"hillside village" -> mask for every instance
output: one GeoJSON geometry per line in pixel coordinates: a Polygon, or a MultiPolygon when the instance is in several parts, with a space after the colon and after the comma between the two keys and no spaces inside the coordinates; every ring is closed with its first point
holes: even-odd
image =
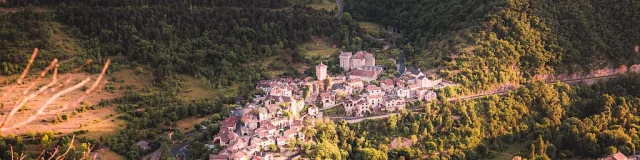
{"type": "Polygon", "coordinates": [[[233,111],[231,116],[220,122],[220,131],[209,146],[222,146],[226,148],[217,154],[210,155],[209,160],[244,159],[273,159],[273,154],[267,151],[277,147],[280,151],[288,144],[298,141],[311,141],[305,138],[303,128],[313,125],[314,119],[323,117],[322,110],[337,107],[344,107],[345,116],[362,117],[374,114],[390,113],[404,109],[408,102],[420,101],[425,102],[435,100],[437,96],[432,89],[442,87],[442,79],[430,78],[418,69],[409,69],[403,74],[397,78],[378,79],[379,74],[386,70],[381,66],[376,66],[373,54],[366,51],[359,51],[354,54],[350,52],[340,52],[340,67],[347,73],[343,75],[329,75],[327,71],[327,65],[321,63],[315,67],[316,79],[308,78],[277,78],[270,80],[261,80],[255,88],[264,91],[264,95],[256,96],[253,101],[233,111]]]}

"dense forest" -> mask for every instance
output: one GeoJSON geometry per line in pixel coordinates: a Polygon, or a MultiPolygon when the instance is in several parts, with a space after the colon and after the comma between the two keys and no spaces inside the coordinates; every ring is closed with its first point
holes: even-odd
{"type": "MultiPolygon", "coordinates": [[[[350,40],[358,37],[361,32],[353,20],[338,20],[330,13],[319,11],[300,5],[296,5],[280,10],[250,7],[229,7],[223,4],[240,4],[227,1],[212,1],[223,7],[212,6],[200,7],[176,5],[168,6],[151,6],[139,8],[129,7],[93,7],[85,5],[58,5],[56,14],[46,13],[36,13],[28,6],[26,12],[0,15],[4,19],[0,34],[3,35],[0,47],[11,52],[0,57],[4,67],[1,74],[9,75],[21,70],[20,65],[26,62],[25,57],[29,52],[25,49],[38,47],[45,51],[44,55],[54,55],[63,60],[71,57],[69,53],[47,53],[48,49],[55,51],[53,43],[49,39],[53,34],[48,22],[66,24],[66,31],[73,37],[81,40],[81,44],[86,53],[80,55],[84,58],[102,59],[108,57],[120,59],[119,63],[144,65],[152,68],[157,82],[161,83],[164,79],[177,73],[186,74],[210,81],[210,86],[217,88],[239,84],[244,92],[252,89],[254,81],[270,78],[265,73],[269,66],[255,65],[266,57],[282,55],[291,57],[292,63],[309,62],[295,48],[300,44],[310,40],[315,36],[327,36],[333,44],[349,46],[356,42],[350,40]]],[[[43,67],[47,61],[38,61],[36,67],[43,67]]],[[[299,75],[300,73],[292,72],[288,75],[299,75]]],[[[252,3],[261,3],[264,1],[252,1],[252,3]]],[[[296,70],[289,66],[288,70],[296,70]]],[[[43,56],[50,59],[53,56],[43,56]]]]}
{"type": "Polygon", "coordinates": [[[502,151],[522,142],[524,147],[514,155],[532,159],[585,158],[602,157],[619,151],[627,155],[634,155],[640,142],[638,114],[640,107],[640,74],[634,74],[590,86],[583,85],[572,87],[564,83],[547,84],[540,82],[529,83],[517,90],[502,96],[494,96],[482,99],[440,104],[432,103],[425,105],[425,112],[410,112],[404,111],[387,119],[367,121],[355,124],[347,124],[343,121],[335,123],[329,120],[319,120],[314,128],[304,131],[310,136],[318,139],[317,144],[303,144],[307,155],[313,158],[351,159],[479,159],[500,156],[502,151]],[[410,146],[391,148],[390,144],[396,137],[402,137],[412,142],[410,146]]]}
{"type": "Polygon", "coordinates": [[[90,0],[86,1],[82,0],[7,0],[6,3],[0,3],[0,6],[11,7],[22,7],[30,5],[37,6],[53,6],[53,7],[61,5],[79,5],[95,7],[118,7],[137,6],[160,5],[194,6],[227,6],[232,7],[255,8],[275,8],[273,9],[287,7],[291,4],[290,0],[264,0],[260,1],[256,0],[183,0],[179,1],[167,0],[139,0],[135,1],[129,0],[90,0]]]}
{"type": "MultiPolygon", "coordinates": [[[[0,61],[3,66],[0,76],[14,75],[23,69],[33,48],[39,48],[41,53],[33,67],[37,69],[44,68],[50,59],[58,58],[66,62],[80,63],[89,58],[100,61],[110,57],[115,63],[109,69],[108,75],[121,69],[135,68],[137,72],[153,72],[154,82],[152,88],[109,88],[126,91],[123,96],[114,100],[105,100],[99,104],[87,108],[114,107],[121,114],[118,118],[127,121],[126,127],[112,135],[95,140],[81,140],[82,144],[89,141],[98,146],[95,150],[105,147],[130,159],[137,159],[157,149],[161,150],[164,159],[170,158],[171,140],[183,140],[184,134],[175,129],[177,121],[189,117],[212,116],[208,120],[198,125],[209,127],[200,134],[202,138],[212,138],[218,131],[217,123],[227,115],[238,99],[232,95],[228,97],[211,97],[206,100],[190,100],[178,94],[186,90],[186,85],[177,75],[195,76],[212,88],[224,88],[235,85],[239,86],[237,94],[250,97],[254,92],[254,81],[271,78],[267,71],[271,67],[259,63],[272,56],[291,57],[292,63],[319,63],[320,59],[310,59],[302,56],[296,48],[314,37],[327,37],[330,45],[362,47],[362,40],[356,40],[362,31],[352,19],[337,20],[334,12],[313,9],[303,5],[308,3],[296,1],[295,5],[285,0],[245,0],[241,3],[223,0],[209,1],[68,1],[57,1],[9,1],[3,6],[14,7],[26,6],[24,11],[13,13],[0,13],[0,48],[7,53],[0,55],[0,61]],[[141,140],[150,142],[151,149],[145,151],[133,144],[141,140]],[[78,45],[71,48],[65,45],[71,40],[78,45]],[[168,139],[167,131],[175,131],[173,139],[168,139]],[[42,11],[39,7],[45,7],[56,11],[42,11]]],[[[27,135],[0,137],[0,156],[3,160],[11,156],[7,148],[12,145],[16,154],[27,151],[26,145],[42,144],[48,148],[52,135],[39,134],[26,141],[21,140],[27,135]]],[[[200,154],[192,154],[198,157],[206,157],[211,151],[205,150],[200,154]]],[[[96,68],[89,66],[84,71],[93,72],[96,68]]],[[[78,130],[77,135],[85,134],[87,130],[78,130]]],[[[61,141],[60,146],[68,145],[68,141],[61,141]]],[[[118,79],[110,79],[111,82],[118,83],[118,79]]],[[[296,71],[291,76],[302,75],[296,71]]],[[[61,72],[67,72],[61,67],[61,72]]]]}
{"type": "Polygon", "coordinates": [[[141,64],[149,65],[155,68],[154,74],[160,78],[177,72],[193,75],[199,75],[211,81],[213,86],[217,88],[234,84],[246,83],[250,84],[260,79],[269,78],[263,74],[265,67],[251,64],[267,57],[282,54],[288,54],[294,57],[303,57],[293,50],[298,44],[310,40],[312,36],[330,36],[335,43],[340,44],[344,34],[340,32],[343,24],[328,14],[320,12],[301,6],[294,6],[290,9],[277,11],[266,9],[233,8],[229,7],[214,8],[166,7],[162,6],[138,8],[98,8],[81,6],[62,8],[58,14],[61,21],[71,26],[71,30],[80,38],[89,40],[87,48],[100,56],[126,56],[129,60],[141,64]]]}
{"type": "Polygon", "coordinates": [[[490,89],[498,84],[511,83],[519,83],[542,74],[557,74],[577,72],[589,72],[591,69],[640,63],[640,56],[633,48],[640,43],[640,1],[604,1],[594,0],[564,1],[492,0],[472,1],[454,0],[448,1],[426,0],[400,0],[396,1],[380,0],[361,0],[359,1],[345,1],[345,10],[352,13],[355,19],[374,22],[390,27],[403,34],[411,44],[406,47],[408,61],[411,65],[426,69],[438,66],[440,74],[465,86],[460,92],[469,92],[490,89]]]}

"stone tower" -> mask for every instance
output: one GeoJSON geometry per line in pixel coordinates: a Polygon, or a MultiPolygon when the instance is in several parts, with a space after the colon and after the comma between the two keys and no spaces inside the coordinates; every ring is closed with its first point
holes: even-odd
{"type": "Polygon", "coordinates": [[[316,68],[316,75],[318,80],[321,81],[325,80],[327,77],[327,69],[328,67],[321,62],[321,64],[317,65],[316,68]]]}
{"type": "Polygon", "coordinates": [[[352,56],[352,52],[341,52],[340,57],[339,55],[340,60],[340,64],[341,68],[343,68],[344,71],[348,71],[351,67],[350,62],[352,56]]]}

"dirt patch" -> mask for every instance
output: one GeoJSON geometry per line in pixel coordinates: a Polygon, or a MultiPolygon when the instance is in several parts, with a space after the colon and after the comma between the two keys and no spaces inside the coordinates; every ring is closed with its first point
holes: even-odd
{"type": "Polygon", "coordinates": [[[413,144],[412,140],[408,138],[404,138],[400,137],[399,138],[395,138],[391,143],[390,147],[392,148],[390,149],[395,149],[405,147],[411,147],[413,144]]]}
{"type": "Polygon", "coordinates": [[[104,120],[98,123],[90,125],[86,127],[80,128],[80,129],[90,131],[87,133],[79,136],[84,137],[92,139],[98,139],[101,137],[105,137],[117,131],[117,130],[125,128],[126,122],[123,120],[118,119],[114,116],[113,118],[107,119],[104,120]]]}
{"type": "MultiPolygon", "coordinates": [[[[59,113],[46,115],[39,117],[34,121],[26,125],[7,132],[2,134],[12,134],[17,135],[29,132],[38,132],[53,131],[56,133],[68,134],[79,129],[99,123],[103,120],[113,117],[117,114],[114,107],[97,108],[94,110],[87,110],[83,112],[79,112],[75,115],[72,114],[75,109],[80,107],[80,104],[75,108],[70,108],[59,113]],[[67,120],[55,124],[51,122],[58,117],[64,115],[70,116],[67,120]]],[[[103,100],[113,99],[123,95],[125,86],[134,86],[138,88],[144,88],[149,82],[145,81],[148,77],[139,76],[145,74],[136,74],[131,70],[121,70],[110,75],[106,75],[96,89],[96,91],[88,96],[83,102],[83,106],[92,106],[103,100]],[[114,90],[109,90],[104,88],[111,88],[114,90]],[[117,81],[110,81],[113,79],[117,81]]],[[[39,96],[34,98],[25,105],[7,124],[10,126],[26,120],[32,115],[36,113],[40,106],[50,99],[56,92],[63,89],[59,89],[56,91],[47,90],[39,96]]],[[[7,96],[0,100],[0,118],[4,119],[16,103],[22,100],[21,98],[26,96],[21,94],[29,85],[16,86],[12,91],[7,91],[8,86],[3,86],[0,90],[10,92],[7,96]]],[[[76,102],[78,97],[80,97],[85,93],[80,89],[65,94],[49,105],[45,112],[57,109],[61,109],[64,105],[76,102]]],[[[64,88],[69,87],[74,84],[87,77],[93,79],[85,87],[90,87],[97,78],[98,75],[90,75],[86,73],[71,74],[59,75],[59,78],[63,78],[68,75],[72,79],[71,83],[64,88]]],[[[51,77],[45,77],[29,93],[33,92],[38,88],[51,81],[51,77]]],[[[112,125],[110,131],[114,131],[118,128],[122,128],[118,125],[106,124],[104,125],[112,125]]],[[[97,129],[100,131],[105,131],[100,127],[92,128],[87,129],[97,129]]],[[[28,82],[33,79],[27,79],[28,82]]]]}
{"type": "Polygon", "coordinates": [[[179,129],[183,131],[183,133],[187,133],[192,131],[195,130],[194,125],[202,122],[207,119],[211,117],[213,115],[206,115],[208,116],[200,117],[192,117],[183,119],[176,122],[177,124],[177,129],[179,129]]]}

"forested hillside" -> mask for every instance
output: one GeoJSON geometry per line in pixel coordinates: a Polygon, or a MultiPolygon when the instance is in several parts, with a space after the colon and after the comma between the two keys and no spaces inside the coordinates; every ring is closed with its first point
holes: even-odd
{"type": "MultiPolygon", "coordinates": [[[[39,55],[41,58],[36,59],[33,65],[34,68],[41,69],[47,66],[53,58],[58,58],[62,60],[68,60],[72,57],[78,58],[70,62],[84,63],[82,59],[86,56],[78,54],[82,49],[75,43],[75,40],[64,35],[63,29],[59,23],[54,20],[54,16],[50,14],[44,14],[36,13],[31,7],[23,12],[19,12],[14,14],[10,14],[0,13],[0,50],[3,52],[0,55],[0,75],[12,75],[22,71],[27,63],[34,48],[39,48],[39,55]]],[[[61,66],[60,71],[65,72],[69,70],[69,66],[73,66],[73,64],[61,66]]],[[[7,84],[9,81],[0,81],[0,84],[7,84]]],[[[100,68],[90,67],[90,70],[98,70],[100,68]]]]}
{"type": "Polygon", "coordinates": [[[626,155],[635,155],[640,141],[638,134],[640,122],[637,121],[640,107],[640,75],[634,74],[591,86],[582,86],[572,87],[564,83],[548,84],[537,82],[529,83],[517,90],[503,96],[494,96],[482,99],[441,104],[431,103],[425,106],[426,112],[403,112],[384,120],[365,121],[357,124],[335,123],[328,120],[317,122],[316,128],[305,130],[309,135],[318,139],[318,145],[306,144],[307,152],[312,158],[350,159],[480,159],[500,156],[504,152],[532,159],[597,158],[620,151],[626,155]],[[398,136],[408,140],[410,145],[403,147],[390,145],[398,136]]]}
{"type": "Polygon", "coordinates": [[[182,7],[174,8],[159,6],[142,8],[112,8],[72,7],[64,8],[58,15],[61,21],[71,26],[73,31],[77,31],[77,36],[90,41],[88,48],[98,48],[98,53],[104,56],[115,56],[122,55],[128,57],[132,61],[142,64],[148,64],[156,68],[155,75],[160,78],[177,72],[193,75],[200,75],[212,81],[213,86],[218,87],[244,82],[249,83],[266,78],[262,73],[265,69],[261,66],[250,64],[266,57],[282,54],[300,54],[292,50],[300,43],[310,40],[312,36],[333,36],[339,42],[342,38],[338,32],[342,24],[331,16],[308,8],[300,7],[294,7],[288,10],[276,11],[265,9],[231,8],[227,7],[217,8],[196,8],[182,7]]]}
{"type": "Polygon", "coordinates": [[[360,0],[358,1],[346,1],[345,10],[351,13],[357,19],[375,22],[388,27],[393,27],[404,35],[411,44],[407,53],[407,59],[412,65],[424,68],[439,67],[442,75],[461,84],[466,89],[461,92],[490,89],[497,84],[512,82],[519,83],[529,78],[544,74],[556,74],[578,72],[585,72],[607,66],[627,65],[640,63],[640,54],[634,51],[634,47],[640,43],[640,9],[640,1],[604,1],[594,0],[564,1],[490,0],[472,1],[454,0],[448,1],[426,0],[399,0],[395,1],[379,0],[360,0]]]}
{"type": "MultiPolygon", "coordinates": [[[[106,99],[95,105],[85,106],[89,110],[111,106],[118,112],[117,119],[124,120],[122,129],[95,139],[79,139],[81,143],[91,142],[97,146],[96,150],[105,147],[129,159],[138,159],[160,148],[164,160],[170,157],[171,141],[166,135],[167,131],[176,131],[173,140],[182,141],[185,137],[176,124],[186,118],[207,119],[203,122],[192,122],[209,128],[197,137],[211,138],[218,133],[218,124],[229,112],[236,100],[236,96],[251,97],[254,93],[254,81],[271,78],[267,71],[270,67],[260,62],[273,57],[286,59],[292,63],[309,64],[319,60],[306,57],[299,52],[299,45],[320,36],[328,40],[327,45],[350,46],[362,46],[362,40],[356,40],[362,32],[351,19],[343,20],[335,18],[335,14],[300,5],[293,5],[287,0],[251,0],[231,1],[225,0],[203,1],[65,1],[9,1],[3,6],[10,7],[25,7],[25,12],[8,13],[0,12],[0,61],[3,65],[0,76],[11,77],[22,70],[34,48],[40,48],[40,54],[32,70],[40,70],[52,59],[57,57],[68,66],[68,62],[80,63],[89,58],[100,61],[111,57],[113,64],[106,75],[111,76],[119,70],[129,70],[133,73],[151,77],[152,85],[139,88],[132,85],[116,88],[112,85],[107,85],[99,90],[106,92],[123,91],[116,99],[106,99]],[[210,92],[236,90],[229,93],[220,93],[221,97],[191,97],[185,96],[193,86],[188,86],[183,77],[195,77],[197,83],[205,87],[198,89],[210,92]],[[150,150],[143,150],[133,144],[143,139],[150,143],[150,150]],[[70,52],[68,48],[62,47],[71,41],[78,49],[70,52]],[[65,37],[60,46],[57,40],[65,37]]],[[[0,150],[6,151],[8,146],[15,146],[15,153],[32,152],[38,148],[29,147],[45,141],[31,140],[24,142],[20,139],[28,136],[14,136],[0,137],[0,150]]],[[[135,79],[118,79],[111,77],[106,84],[116,84],[135,81],[135,79]]],[[[213,151],[200,148],[203,153],[191,155],[194,160],[206,157],[213,151]]],[[[80,136],[95,132],[81,128],[73,134],[80,136]]],[[[292,75],[299,74],[297,69],[287,64],[277,64],[293,71],[292,75]]],[[[11,153],[1,152],[0,158],[9,160],[11,153]]],[[[69,147],[69,140],[58,143],[64,149],[69,147]]],[[[31,139],[42,139],[43,135],[39,134],[31,139]]],[[[84,70],[91,72],[94,67],[90,66],[84,70]]],[[[16,81],[9,78],[5,83],[16,81]]],[[[65,140],[71,135],[63,135],[65,140]]],[[[61,68],[63,74],[66,68],[61,68]]],[[[195,128],[191,125],[185,128],[195,128]]]]}
{"type": "Polygon", "coordinates": [[[249,8],[280,8],[287,7],[291,4],[289,0],[263,0],[259,1],[255,0],[183,0],[179,1],[167,0],[140,0],[136,1],[126,0],[6,0],[6,3],[0,3],[0,6],[13,7],[22,7],[30,5],[37,6],[50,6],[54,7],[60,5],[79,5],[97,7],[118,7],[135,6],[158,5],[200,6],[225,6],[249,8]]]}
{"type": "MultiPolygon", "coordinates": [[[[180,73],[203,78],[211,82],[211,86],[216,88],[237,84],[247,88],[253,88],[253,82],[269,77],[265,74],[266,66],[253,64],[271,56],[284,55],[292,58],[293,63],[304,62],[304,58],[295,48],[300,44],[310,40],[314,36],[327,36],[333,44],[350,46],[349,39],[357,37],[360,31],[352,21],[340,21],[330,14],[298,5],[283,10],[249,7],[226,7],[232,4],[277,3],[281,1],[253,1],[249,3],[241,3],[225,1],[211,1],[212,6],[203,7],[183,6],[176,2],[169,6],[159,5],[139,8],[133,7],[112,7],[108,5],[97,7],[88,5],[71,3],[67,5],[60,5],[54,16],[47,13],[35,13],[31,12],[12,14],[3,14],[2,18],[7,20],[3,28],[3,47],[12,54],[1,55],[2,61],[7,63],[3,74],[11,74],[20,69],[16,64],[23,64],[24,58],[16,58],[29,54],[25,48],[40,47],[46,51],[53,46],[47,38],[51,36],[48,22],[57,21],[69,27],[68,31],[72,36],[82,40],[82,45],[87,51],[87,58],[117,57],[126,59],[122,63],[135,63],[155,68],[154,72],[157,82],[162,82],[164,78],[180,73]]],[[[64,1],[42,1],[38,3],[48,3],[63,4],[64,1]]],[[[58,58],[65,59],[68,54],[57,52],[58,58]]]]}

